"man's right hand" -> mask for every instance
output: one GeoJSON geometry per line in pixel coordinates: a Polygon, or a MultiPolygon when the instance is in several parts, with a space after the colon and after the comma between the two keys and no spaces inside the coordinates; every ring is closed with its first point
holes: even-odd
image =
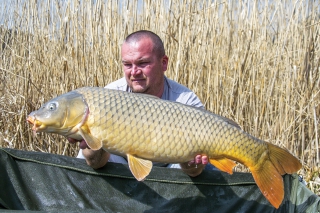
{"type": "Polygon", "coordinates": [[[109,153],[102,149],[96,150],[92,150],[89,148],[85,148],[87,149],[82,149],[82,153],[85,158],[88,165],[95,169],[97,169],[103,167],[108,161],[110,157],[110,153],[109,153]]]}
{"type": "Polygon", "coordinates": [[[80,141],[72,138],[67,138],[68,141],[72,144],[79,142],[80,142],[79,146],[82,150],[82,153],[88,165],[95,169],[97,169],[103,167],[108,161],[110,157],[110,153],[109,153],[102,149],[96,150],[92,150],[88,147],[86,142],[83,140],[80,141]]]}

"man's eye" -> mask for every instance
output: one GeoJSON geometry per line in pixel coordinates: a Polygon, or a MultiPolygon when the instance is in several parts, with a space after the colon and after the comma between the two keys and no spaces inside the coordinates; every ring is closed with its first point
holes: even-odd
{"type": "Polygon", "coordinates": [[[148,64],[148,62],[142,62],[138,64],[141,66],[147,66],[148,64]]]}

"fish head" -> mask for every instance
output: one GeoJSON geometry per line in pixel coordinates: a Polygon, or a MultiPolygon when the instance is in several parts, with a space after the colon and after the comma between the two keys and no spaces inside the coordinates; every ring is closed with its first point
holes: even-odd
{"type": "Polygon", "coordinates": [[[37,110],[30,113],[27,118],[28,122],[33,125],[32,129],[34,133],[39,132],[55,133],[66,136],[73,134],[82,126],[86,119],[88,114],[88,107],[82,95],[74,91],[73,91],[57,97],[49,101],[44,104],[37,110]]]}

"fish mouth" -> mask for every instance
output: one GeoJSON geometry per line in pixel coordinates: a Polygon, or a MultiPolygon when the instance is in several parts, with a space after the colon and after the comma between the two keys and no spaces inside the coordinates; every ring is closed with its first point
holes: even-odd
{"type": "Polygon", "coordinates": [[[42,125],[41,122],[40,122],[37,120],[36,119],[34,116],[30,116],[30,114],[27,118],[27,121],[28,123],[33,125],[32,128],[34,134],[36,134],[37,131],[40,130],[42,125]]]}

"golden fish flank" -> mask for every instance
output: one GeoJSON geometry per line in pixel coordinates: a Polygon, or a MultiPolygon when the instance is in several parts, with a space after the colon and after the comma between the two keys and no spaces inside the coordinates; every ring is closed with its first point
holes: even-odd
{"type": "Polygon", "coordinates": [[[127,157],[130,170],[137,180],[143,180],[149,173],[152,167],[151,161],[170,163],[179,163],[191,161],[197,154],[204,154],[208,156],[212,164],[221,170],[231,174],[236,160],[248,167],[261,191],[274,207],[278,208],[284,198],[284,189],[282,175],[297,172],[301,167],[301,163],[287,151],[279,147],[253,137],[242,130],[235,122],[207,111],[174,102],[165,101],[152,96],[98,88],[87,87],[72,91],[53,99],[45,104],[38,110],[31,113],[28,117],[28,121],[33,124],[33,132],[51,132],[77,139],[84,139],[92,150],[103,148],[110,152],[127,157]]]}

